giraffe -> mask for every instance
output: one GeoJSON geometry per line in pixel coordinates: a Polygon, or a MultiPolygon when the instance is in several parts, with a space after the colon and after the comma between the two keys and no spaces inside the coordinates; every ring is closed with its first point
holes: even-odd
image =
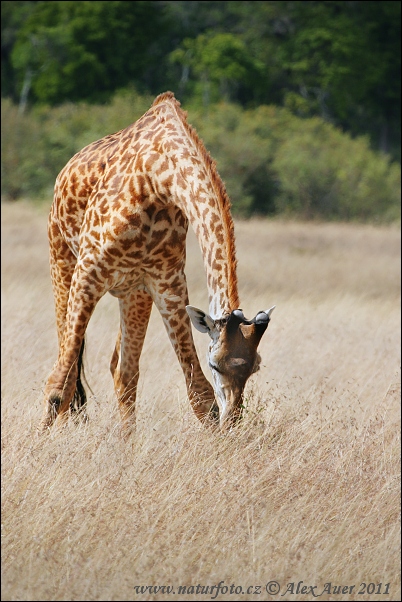
{"type": "Polygon", "coordinates": [[[273,308],[260,312],[251,320],[247,320],[239,306],[234,229],[227,192],[213,161],[172,91],[158,95],[149,110],[136,122],[124,129],[90,144],[73,156],[56,178],[53,201],[48,220],[51,277],[54,295],[58,341],[58,358],[45,384],[44,407],[41,428],[45,431],[54,424],[63,424],[71,411],[85,412],[86,397],[81,378],[82,361],[86,328],[98,301],[108,292],[119,300],[120,326],[110,366],[124,431],[128,435],[135,425],[136,390],[139,376],[139,360],[153,303],[157,306],[185,378],[189,400],[196,416],[202,423],[211,422],[225,430],[240,419],[244,387],[249,376],[259,368],[258,344],[268,325],[273,308]],[[189,222],[194,230],[202,253],[208,287],[209,313],[189,305],[185,269],[185,244],[189,222]],[[191,321],[196,329],[209,335],[208,362],[212,372],[213,388],[202,371],[192,336],[191,321]]]}

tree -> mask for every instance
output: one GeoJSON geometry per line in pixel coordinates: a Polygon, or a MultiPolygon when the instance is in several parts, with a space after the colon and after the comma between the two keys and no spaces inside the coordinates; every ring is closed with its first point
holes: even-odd
{"type": "Polygon", "coordinates": [[[227,100],[236,98],[236,94],[240,87],[252,87],[254,79],[258,77],[263,66],[250,55],[245,44],[238,36],[228,33],[217,33],[210,32],[198,35],[195,39],[186,38],[180,47],[171,53],[170,57],[171,63],[179,63],[182,67],[181,87],[183,91],[192,71],[195,78],[201,85],[204,104],[208,105],[211,100],[215,101],[220,98],[227,100]]]}
{"type": "Polygon", "coordinates": [[[20,89],[24,88],[23,82],[30,81],[33,99],[53,104],[68,100],[104,101],[117,89],[134,81],[145,89],[148,72],[158,60],[161,50],[156,42],[155,31],[163,32],[164,26],[163,15],[157,3],[148,1],[47,1],[38,3],[19,31],[12,53],[12,63],[17,73],[20,89]]]}
{"type": "Polygon", "coordinates": [[[15,101],[19,98],[15,88],[15,72],[11,60],[11,54],[19,32],[23,24],[34,10],[37,2],[33,1],[10,1],[6,0],[1,2],[1,87],[2,97],[7,97],[11,98],[15,101]]]}
{"type": "Polygon", "coordinates": [[[352,2],[338,1],[290,3],[290,19],[292,24],[280,49],[284,68],[289,74],[289,81],[284,94],[284,104],[297,113],[307,115],[318,114],[356,134],[366,132],[386,151],[393,145],[395,152],[400,142],[400,2],[386,1],[380,2],[352,2]],[[391,129],[395,135],[393,141],[388,140],[391,129]]]}
{"type": "Polygon", "coordinates": [[[373,145],[400,157],[400,2],[389,0],[376,1],[314,0],[226,1],[199,0],[187,1],[50,1],[2,1],[2,95],[18,100],[22,110],[27,101],[55,104],[67,101],[105,102],[118,89],[131,85],[141,92],[158,93],[167,89],[177,90],[183,102],[207,103],[228,98],[248,108],[264,104],[284,105],[297,115],[307,117],[317,115],[355,135],[369,134],[373,145]]]}

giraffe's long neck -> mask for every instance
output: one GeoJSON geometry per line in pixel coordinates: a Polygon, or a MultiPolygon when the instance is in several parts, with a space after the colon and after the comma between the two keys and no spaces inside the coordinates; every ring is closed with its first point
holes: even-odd
{"type": "Polygon", "coordinates": [[[223,184],[216,171],[214,164],[208,156],[207,161],[194,150],[189,148],[181,156],[180,162],[181,166],[176,172],[175,195],[181,208],[187,217],[196,235],[202,253],[207,280],[209,303],[209,313],[212,318],[217,319],[239,307],[239,301],[237,279],[237,266],[235,246],[234,226],[230,211],[230,203],[223,184]]]}
{"type": "Polygon", "coordinates": [[[170,197],[182,210],[188,219],[197,237],[201,250],[207,277],[210,316],[217,319],[239,307],[239,303],[236,268],[237,268],[233,222],[230,211],[230,202],[223,183],[219,176],[214,163],[194,129],[188,124],[185,113],[181,110],[180,104],[170,91],[157,97],[150,111],[144,117],[144,125],[154,131],[153,148],[159,156],[160,160],[156,161],[154,175],[155,191],[158,195],[158,188],[170,197]]]}

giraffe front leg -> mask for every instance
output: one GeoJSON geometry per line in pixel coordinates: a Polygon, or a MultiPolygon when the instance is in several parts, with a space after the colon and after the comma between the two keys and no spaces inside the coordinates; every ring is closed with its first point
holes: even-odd
{"type": "Polygon", "coordinates": [[[202,423],[219,424],[219,411],[212,386],[206,378],[200,365],[193,339],[190,320],[185,308],[188,303],[188,296],[186,280],[183,274],[180,284],[166,290],[155,295],[154,300],[160,312],[169,337],[177,356],[185,377],[188,395],[194,413],[202,423]]]}
{"type": "Polygon", "coordinates": [[[137,388],[139,376],[139,362],[153,302],[149,293],[144,290],[137,290],[126,297],[119,299],[120,311],[120,328],[115,348],[110,365],[122,420],[123,437],[127,438],[131,433],[135,425],[135,408],[137,388]]]}
{"type": "Polygon", "coordinates": [[[79,376],[79,366],[85,333],[88,322],[98,301],[105,292],[99,293],[99,287],[95,280],[76,266],[71,283],[69,300],[65,318],[65,325],[62,338],[59,344],[59,352],[57,361],[46,383],[44,401],[44,411],[41,426],[43,431],[49,428],[55,423],[62,424],[67,418],[69,409],[74,397],[79,376]]]}

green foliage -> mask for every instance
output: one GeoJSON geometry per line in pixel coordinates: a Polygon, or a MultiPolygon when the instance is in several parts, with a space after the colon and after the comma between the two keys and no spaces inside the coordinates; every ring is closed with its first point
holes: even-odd
{"type": "Polygon", "coordinates": [[[2,100],[2,131],[1,136],[2,196],[14,200],[22,197],[35,198],[46,196],[51,199],[54,181],[58,173],[72,156],[87,144],[112,132],[118,131],[137,119],[148,109],[153,99],[146,96],[140,96],[133,91],[126,90],[115,95],[109,106],[90,105],[86,103],[68,103],[59,107],[50,108],[42,106],[28,113],[22,113],[8,99],[2,100]]]}
{"type": "Polygon", "coordinates": [[[15,100],[18,98],[15,87],[16,74],[11,62],[11,54],[21,28],[23,24],[34,10],[37,2],[27,1],[10,1],[6,0],[1,2],[1,93],[2,97],[9,97],[15,100]]]}
{"type": "Polygon", "coordinates": [[[267,122],[261,123],[258,118],[264,107],[256,111],[243,111],[239,106],[221,102],[208,112],[208,118],[202,111],[190,112],[190,118],[197,129],[206,146],[217,163],[220,174],[225,182],[232,201],[234,212],[239,215],[248,216],[254,213],[268,214],[275,212],[274,201],[275,182],[270,167],[273,154],[272,144],[273,140],[268,136],[260,136],[259,125],[263,128],[268,126],[267,122]]]}
{"type": "Polygon", "coordinates": [[[288,110],[272,106],[261,106],[253,110],[244,111],[233,105],[221,104],[209,113],[209,119],[202,118],[202,114],[191,116],[211,153],[216,158],[221,175],[227,185],[235,213],[247,216],[254,214],[284,214],[307,218],[340,219],[344,220],[397,219],[400,215],[400,166],[391,162],[389,156],[371,150],[367,138],[354,139],[320,118],[302,119],[294,116],[288,110]]]}
{"type": "Polygon", "coordinates": [[[28,80],[32,90],[32,96],[37,101],[55,104],[65,101],[88,100],[94,102],[104,101],[117,89],[141,78],[158,58],[161,51],[155,44],[155,29],[162,35],[164,24],[156,3],[148,1],[101,1],[83,2],[69,1],[61,2],[51,1],[38,2],[35,10],[26,20],[19,30],[11,54],[11,62],[16,72],[20,87],[28,80]]]}
{"type": "Polygon", "coordinates": [[[18,109],[7,99],[2,101],[1,156],[1,169],[2,173],[1,184],[1,195],[13,200],[23,197],[35,198],[43,193],[51,194],[51,188],[53,184],[55,173],[48,167],[46,159],[46,145],[39,122],[30,115],[20,115],[18,109]]]}
{"type": "MultiPolygon", "coordinates": [[[[295,116],[286,109],[273,106],[262,106],[246,111],[236,104],[224,102],[209,106],[208,111],[196,104],[189,107],[189,120],[195,127],[215,160],[232,202],[234,214],[247,217],[254,214],[269,215],[289,215],[306,218],[373,220],[394,220],[400,217],[400,166],[390,162],[389,156],[371,150],[367,138],[354,139],[318,117],[303,119],[295,116]]],[[[53,183],[57,174],[73,154],[91,142],[125,127],[140,117],[150,106],[154,97],[140,95],[133,90],[125,90],[115,95],[108,105],[68,104],[52,108],[41,107],[23,114],[6,99],[2,104],[3,121],[2,136],[2,196],[14,199],[21,197],[48,197],[50,206],[53,183]]]]}
{"type": "Polygon", "coordinates": [[[368,132],[385,151],[392,145],[396,154],[395,144],[400,138],[400,2],[318,2],[308,1],[291,3],[290,14],[294,29],[287,36],[279,51],[283,66],[288,73],[289,81],[284,94],[284,104],[300,114],[319,115],[340,125],[345,126],[354,133],[368,132]],[[392,122],[395,132],[391,133],[388,129],[392,122]],[[399,131],[399,138],[394,135],[399,131]]]}
{"type": "Polygon", "coordinates": [[[2,95],[19,102],[22,110],[29,104],[60,104],[85,100],[94,104],[108,102],[117,90],[130,85],[145,93],[156,94],[171,88],[187,104],[204,106],[224,100],[240,103],[244,108],[275,104],[287,108],[296,115],[306,117],[319,116],[356,136],[368,134],[373,148],[379,148],[400,161],[400,17],[401,3],[390,0],[351,2],[341,0],[321,1],[204,1],[181,2],[165,0],[107,1],[39,1],[2,1],[2,95]]]}
{"type": "Polygon", "coordinates": [[[299,122],[293,134],[279,144],[272,166],[280,182],[279,193],[276,200],[276,205],[279,212],[310,218],[315,217],[346,220],[353,219],[367,220],[376,216],[386,218],[396,218],[400,209],[400,166],[390,163],[389,157],[372,151],[366,138],[353,139],[317,117],[299,122]]]}
{"type": "Polygon", "coordinates": [[[184,92],[184,85],[192,72],[201,85],[204,104],[208,104],[211,100],[216,101],[221,97],[227,100],[233,97],[240,86],[251,86],[253,79],[262,74],[263,64],[259,62],[250,55],[244,42],[240,37],[230,33],[216,33],[210,32],[206,34],[201,34],[195,39],[186,38],[180,47],[171,53],[170,57],[171,63],[178,63],[183,67],[182,86],[184,92]]]}

